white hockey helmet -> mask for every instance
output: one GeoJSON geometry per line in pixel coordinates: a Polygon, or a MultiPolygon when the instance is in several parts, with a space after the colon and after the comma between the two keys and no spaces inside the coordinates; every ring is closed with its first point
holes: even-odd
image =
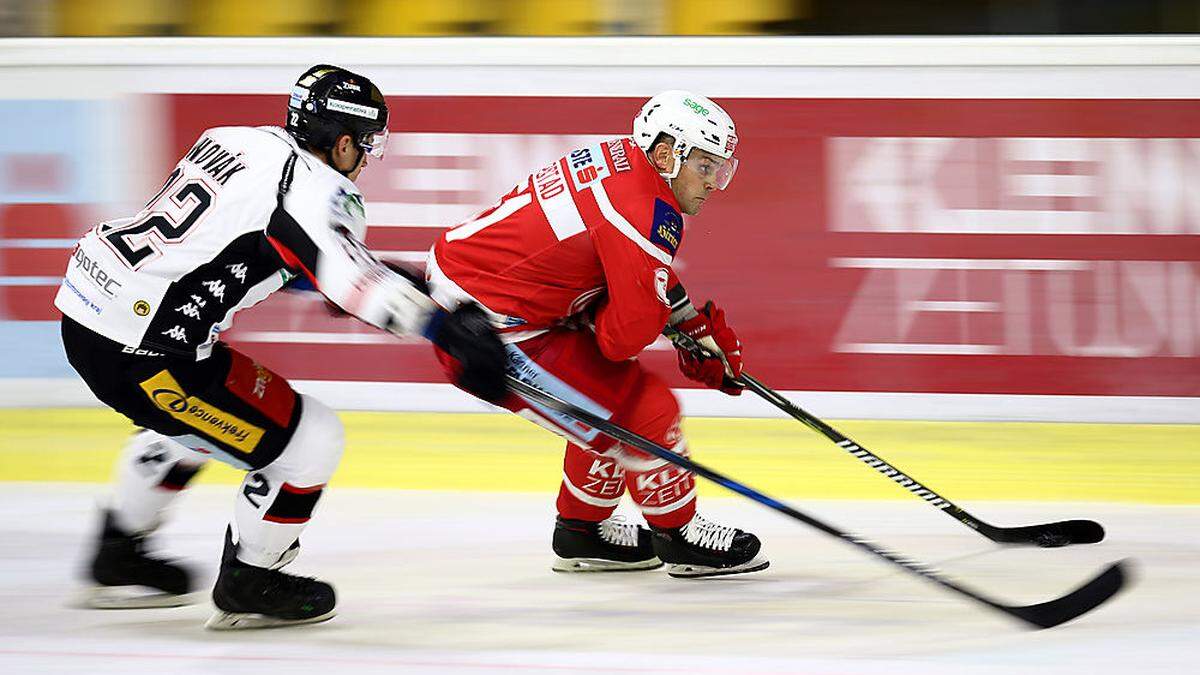
{"type": "Polygon", "coordinates": [[[680,90],[669,90],[656,95],[646,102],[633,121],[633,140],[643,151],[648,152],[661,133],[674,137],[673,155],[676,159],[672,171],[660,174],[669,180],[676,177],[694,147],[726,160],[717,173],[717,187],[723,190],[731,181],[738,162],[733,156],[737,143],[734,122],[722,108],[706,97],[680,90]]]}

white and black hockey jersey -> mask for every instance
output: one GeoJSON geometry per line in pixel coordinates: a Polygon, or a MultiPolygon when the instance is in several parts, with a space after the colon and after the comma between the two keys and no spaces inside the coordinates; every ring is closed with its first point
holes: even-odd
{"type": "Polygon", "coordinates": [[[405,334],[420,330],[422,316],[411,318],[412,306],[398,313],[397,295],[421,298],[404,278],[381,265],[362,243],[366,228],[364,200],[352,182],[300,147],[286,131],[277,127],[219,127],[204,132],[142,211],[133,217],[98,224],[79,240],[54,303],[63,313],[93,331],[126,346],[200,359],[207,357],[220,332],[229,327],[236,312],[256,304],[300,273],[337,306],[374,326],[405,334]]]}

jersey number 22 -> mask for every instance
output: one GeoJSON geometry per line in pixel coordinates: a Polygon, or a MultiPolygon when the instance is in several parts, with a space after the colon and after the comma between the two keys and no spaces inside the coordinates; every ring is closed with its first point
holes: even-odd
{"type": "Polygon", "coordinates": [[[135,219],[128,224],[101,234],[130,267],[135,269],[148,260],[161,254],[158,243],[166,244],[180,241],[197,223],[203,214],[211,207],[214,197],[212,190],[199,180],[189,180],[176,190],[183,172],[177,168],[168,179],[162,188],[135,219]]]}

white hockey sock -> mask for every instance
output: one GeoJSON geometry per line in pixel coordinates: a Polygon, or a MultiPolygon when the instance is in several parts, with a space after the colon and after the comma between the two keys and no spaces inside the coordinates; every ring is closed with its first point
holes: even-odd
{"type": "Polygon", "coordinates": [[[117,466],[115,491],[111,507],[117,526],[128,533],[142,533],[151,531],[160,525],[165,510],[206,461],[202,456],[169,438],[151,430],[142,430],[132,435],[123,450],[117,466]]]}

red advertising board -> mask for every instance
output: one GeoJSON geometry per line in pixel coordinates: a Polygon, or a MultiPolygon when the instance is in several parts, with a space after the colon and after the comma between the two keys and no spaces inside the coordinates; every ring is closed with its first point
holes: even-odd
{"type": "MultiPolygon", "coordinates": [[[[717,299],[744,340],[747,368],[776,388],[837,391],[1200,396],[1200,154],[1200,100],[729,99],[721,101],[738,124],[740,168],[732,186],[688,221],[679,261],[680,274],[695,300],[717,299]]],[[[626,134],[639,98],[480,97],[391,97],[393,138],[387,159],[363,172],[372,247],[415,262],[443,228],[490,203],[514,182],[586,137],[626,134]]],[[[320,303],[282,296],[248,312],[227,337],[282,373],[293,378],[386,381],[441,381],[426,345],[404,344],[324,313],[320,303]]],[[[168,98],[171,157],[182,154],[204,128],[218,125],[279,123],[287,98],[261,95],[175,95],[168,98]]],[[[642,358],[680,387],[669,351],[654,350],[642,358]]]]}

